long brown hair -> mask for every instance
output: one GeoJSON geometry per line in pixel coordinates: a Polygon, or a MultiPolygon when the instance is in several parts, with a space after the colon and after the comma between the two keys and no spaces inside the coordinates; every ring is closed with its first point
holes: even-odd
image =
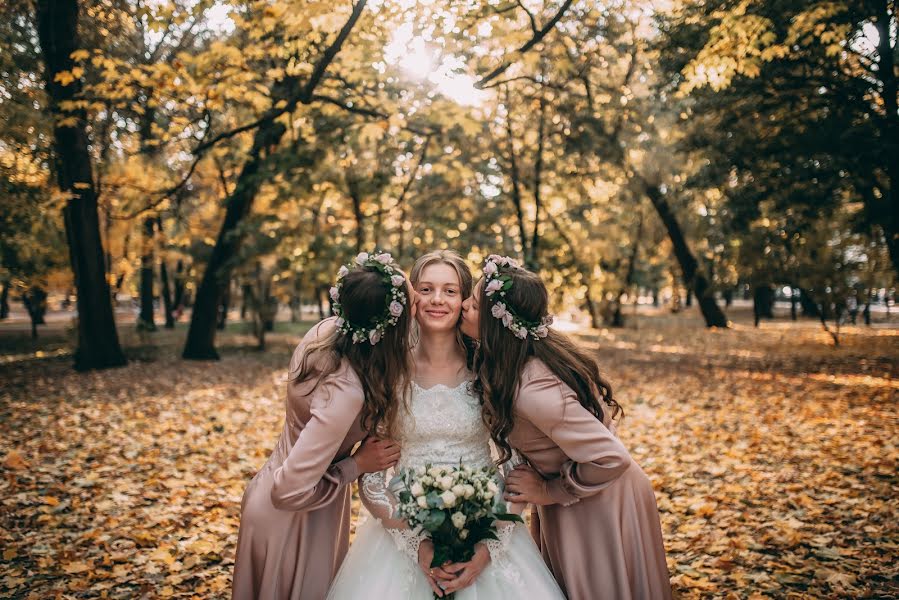
{"type": "MultiPolygon", "coordinates": [[[[387,328],[379,342],[373,345],[367,340],[355,344],[351,336],[336,330],[312,343],[306,350],[292,381],[296,383],[315,380],[316,384],[339,368],[342,360],[346,361],[359,378],[364,392],[364,401],[360,416],[362,427],[370,434],[392,437],[400,399],[405,396],[410,380],[409,352],[410,312],[411,299],[407,299],[406,307],[395,325],[387,328]]],[[[386,312],[390,299],[391,284],[377,268],[356,266],[345,276],[340,293],[340,302],[346,319],[354,326],[369,326],[386,312]]]]}
{"type": "MultiPolygon", "coordinates": [[[[471,295],[474,281],[473,276],[469,267],[458,253],[452,250],[436,250],[423,255],[416,260],[410,273],[410,281],[417,290],[424,269],[434,264],[446,264],[456,272],[460,283],[460,296],[463,301],[471,295]]],[[[475,345],[474,341],[462,333],[457,326],[457,340],[466,357],[466,367],[471,368],[475,345]]]]}
{"type": "MultiPolygon", "coordinates": [[[[550,328],[547,337],[536,340],[529,336],[522,340],[503,325],[502,320],[492,316],[491,309],[496,299],[486,296],[486,286],[482,285],[478,298],[480,344],[475,356],[474,369],[477,376],[475,387],[481,398],[484,421],[500,453],[499,464],[512,457],[508,438],[513,426],[513,407],[518,391],[521,375],[527,361],[532,358],[542,361],[552,373],[575,392],[579,402],[599,420],[604,422],[605,410],[611,410],[611,417],[615,418],[622,409],[613,396],[611,385],[600,372],[595,360],[566,336],[550,328]]],[[[547,315],[549,295],[541,278],[536,274],[521,267],[504,266],[499,269],[513,280],[502,301],[521,318],[532,323],[538,323],[547,315]]]]}

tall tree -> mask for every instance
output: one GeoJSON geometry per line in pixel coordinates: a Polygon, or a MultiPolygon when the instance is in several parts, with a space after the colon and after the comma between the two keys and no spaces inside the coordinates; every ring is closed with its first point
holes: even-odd
{"type": "Polygon", "coordinates": [[[63,211],[70,256],[77,292],[78,324],[78,345],[75,355],[75,369],[80,370],[99,369],[125,365],[126,359],[119,344],[106,277],[97,209],[97,202],[83,108],[63,112],[64,103],[74,103],[81,89],[80,74],[74,71],[73,53],[79,50],[78,20],[79,8],[77,0],[37,0],[36,5],[37,30],[45,66],[45,83],[51,111],[57,120],[54,126],[54,149],[55,167],[59,189],[70,196],[63,211]]]}

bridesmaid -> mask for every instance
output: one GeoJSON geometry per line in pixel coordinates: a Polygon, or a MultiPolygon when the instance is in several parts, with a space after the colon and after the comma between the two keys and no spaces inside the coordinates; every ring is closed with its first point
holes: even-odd
{"type": "Polygon", "coordinates": [[[319,322],[303,339],[291,358],[284,429],[268,461],[250,482],[243,497],[232,594],[234,600],[322,600],[348,549],[350,518],[349,484],[364,472],[377,472],[394,465],[399,458],[399,447],[371,436],[352,457],[351,448],[377,430],[390,434],[401,396],[409,382],[408,339],[415,294],[389,254],[360,253],[350,267],[341,267],[331,295],[336,316],[319,322]]]}
{"type": "Polygon", "coordinates": [[[529,464],[516,467],[506,480],[506,500],[536,504],[532,533],[554,575],[569,599],[661,600],[672,598],[659,518],[651,482],[611,430],[613,419],[621,409],[593,359],[565,336],[549,328],[548,293],[539,276],[519,266],[513,259],[491,255],[485,263],[484,275],[465,304],[461,331],[481,342],[474,364],[486,422],[505,462],[514,448],[529,464]]]}

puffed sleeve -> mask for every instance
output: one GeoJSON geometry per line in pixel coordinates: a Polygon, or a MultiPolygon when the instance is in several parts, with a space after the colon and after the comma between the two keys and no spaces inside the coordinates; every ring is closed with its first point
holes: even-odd
{"type": "MultiPolygon", "coordinates": [[[[349,457],[332,464],[334,458],[361,409],[364,395],[356,379],[341,368],[316,383],[315,388],[307,391],[310,396],[310,418],[300,433],[283,464],[274,472],[271,499],[274,506],[282,510],[303,511],[314,510],[328,504],[338,497],[341,489],[359,477],[355,459],[349,457]]],[[[322,322],[306,335],[296,350],[290,364],[291,373],[296,370],[308,344],[333,330],[333,318],[322,322]]],[[[289,389],[288,394],[296,393],[289,389]]]]}
{"type": "Polygon", "coordinates": [[[274,472],[271,499],[274,506],[282,510],[313,510],[329,503],[338,497],[342,487],[354,480],[357,474],[355,462],[351,457],[337,463],[331,464],[343,441],[361,410],[363,397],[359,387],[344,376],[333,374],[320,381],[312,395],[309,421],[299,434],[295,443],[283,464],[274,472]]]}
{"type": "Polygon", "coordinates": [[[598,493],[625,472],[632,462],[630,455],[624,446],[608,428],[578,402],[576,394],[544,366],[522,381],[516,407],[521,416],[529,420],[555,443],[570,460],[562,465],[559,477],[548,481],[549,493],[557,504],[570,505],[585,497],[598,493]]]}

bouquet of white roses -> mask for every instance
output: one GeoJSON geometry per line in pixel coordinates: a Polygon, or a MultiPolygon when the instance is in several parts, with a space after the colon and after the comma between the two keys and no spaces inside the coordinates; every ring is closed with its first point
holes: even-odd
{"type": "Polygon", "coordinates": [[[522,522],[521,517],[508,512],[506,504],[503,500],[494,467],[485,467],[474,469],[460,464],[458,467],[430,466],[402,470],[390,483],[390,488],[399,501],[396,518],[401,518],[413,529],[419,529],[433,541],[434,554],[431,566],[440,566],[447,562],[465,562],[473,557],[476,543],[486,539],[497,539],[495,524],[497,520],[522,522]]]}

